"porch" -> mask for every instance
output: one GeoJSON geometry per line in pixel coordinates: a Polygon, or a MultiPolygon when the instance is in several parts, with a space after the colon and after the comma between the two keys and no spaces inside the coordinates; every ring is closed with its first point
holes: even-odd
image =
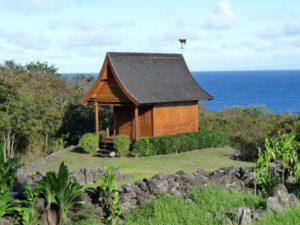
{"type": "Polygon", "coordinates": [[[109,131],[109,128],[105,128],[106,132],[106,136],[102,138],[102,142],[107,143],[112,143],[115,136],[121,134],[126,135],[130,138],[131,142],[138,139],[140,137],[149,136],[153,136],[153,119],[152,106],[139,106],[127,104],[105,104],[97,101],[93,104],[95,104],[95,132],[97,137],[99,138],[100,123],[101,119],[100,110],[99,110],[101,106],[111,106],[113,109],[113,129],[109,131]]]}

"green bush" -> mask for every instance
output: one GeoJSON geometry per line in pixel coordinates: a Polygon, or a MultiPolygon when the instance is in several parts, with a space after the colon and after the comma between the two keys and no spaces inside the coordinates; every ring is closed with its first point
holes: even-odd
{"type": "Polygon", "coordinates": [[[132,155],[137,156],[135,157],[144,156],[148,156],[153,155],[153,146],[151,142],[150,144],[150,139],[149,137],[146,137],[136,140],[132,147],[132,155]]]}
{"type": "Polygon", "coordinates": [[[243,160],[256,160],[258,153],[258,149],[264,149],[264,143],[266,138],[276,135],[279,131],[283,133],[300,130],[299,115],[291,115],[286,113],[280,114],[275,114],[269,111],[264,107],[258,107],[251,106],[247,107],[238,107],[226,108],[218,112],[201,110],[199,118],[199,126],[201,129],[214,130],[224,133],[229,140],[232,147],[239,149],[243,160]]]}
{"type": "Polygon", "coordinates": [[[129,151],[130,144],[130,140],[128,136],[120,134],[121,135],[116,135],[113,142],[114,147],[118,153],[119,155],[119,156],[123,157],[127,155],[128,155],[129,151]]]}
{"type": "Polygon", "coordinates": [[[154,137],[148,138],[143,138],[138,140],[133,144],[132,149],[133,154],[139,156],[145,156],[161,154],[167,154],[184,152],[199,149],[214,147],[222,147],[228,145],[229,141],[223,133],[210,130],[200,130],[202,131],[195,132],[183,133],[179,133],[175,135],[154,137]]]}
{"type": "Polygon", "coordinates": [[[84,152],[88,153],[95,152],[97,150],[99,143],[98,138],[92,133],[85,133],[80,139],[79,143],[82,148],[83,148],[84,152]]]}

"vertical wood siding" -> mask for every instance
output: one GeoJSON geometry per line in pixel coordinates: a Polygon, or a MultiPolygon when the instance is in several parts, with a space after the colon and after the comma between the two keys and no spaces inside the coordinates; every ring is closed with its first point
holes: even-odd
{"type": "Polygon", "coordinates": [[[192,103],[178,103],[170,104],[158,105],[153,108],[154,128],[154,136],[169,135],[177,134],[175,133],[198,131],[198,105],[197,101],[192,103]]]}
{"type": "Polygon", "coordinates": [[[142,107],[139,107],[139,128],[140,126],[139,133],[140,137],[151,136],[153,136],[153,127],[152,112],[153,107],[151,106],[146,106],[142,107]]]}

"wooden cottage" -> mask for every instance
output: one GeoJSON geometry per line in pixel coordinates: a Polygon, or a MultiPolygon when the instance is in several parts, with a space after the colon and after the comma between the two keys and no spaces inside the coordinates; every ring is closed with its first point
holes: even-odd
{"type": "Polygon", "coordinates": [[[99,123],[99,117],[101,120],[101,115],[99,115],[99,106],[104,105],[108,105],[113,106],[114,129],[112,135],[123,134],[128,135],[132,141],[140,137],[151,136],[171,135],[181,132],[190,132],[198,130],[198,99],[210,100],[213,99],[194,79],[191,74],[182,55],[178,54],[126,53],[120,53],[108,52],[106,56],[98,78],[91,90],[82,98],[81,103],[94,102],[95,106],[96,126],[96,132],[98,137],[99,123]]]}

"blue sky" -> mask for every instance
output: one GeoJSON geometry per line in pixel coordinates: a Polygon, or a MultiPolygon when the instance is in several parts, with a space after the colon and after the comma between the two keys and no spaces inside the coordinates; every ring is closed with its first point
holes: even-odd
{"type": "Polygon", "coordinates": [[[12,59],[21,64],[37,60],[46,61],[57,66],[60,72],[96,72],[100,70],[106,51],[155,52],[180,53],[178,38],[187,38],[187,44],[183,53],[190,69],[194,71],[219,70],[248,70],[271,69],[300,69],[300,0],[167,0],[111,0],[107,1],[97,0],[0,0],[0,61],[12,59]]]}

